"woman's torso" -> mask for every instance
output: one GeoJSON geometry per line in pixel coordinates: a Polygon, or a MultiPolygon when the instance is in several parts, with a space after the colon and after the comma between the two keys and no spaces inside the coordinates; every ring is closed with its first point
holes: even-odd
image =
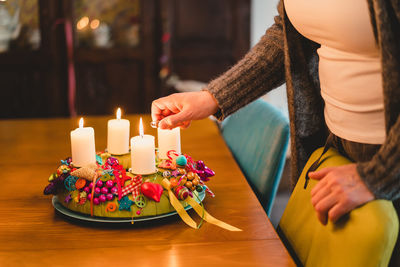
{"type": "Polygon", "coordinates": [[[370,21],[367,2],[363,0],[346,1],[342,0],[284,0],[286,13],[294,27],[304,36],[322,45],[317,51],[319,56],[319,75],[321,87],[321,94],[325,102],[325,120],[328,127],[335,135],[356,142],[374,144],[382,144],[385,138],[383,103],[383,95],[379,51],[376,46],[370,21]]]}

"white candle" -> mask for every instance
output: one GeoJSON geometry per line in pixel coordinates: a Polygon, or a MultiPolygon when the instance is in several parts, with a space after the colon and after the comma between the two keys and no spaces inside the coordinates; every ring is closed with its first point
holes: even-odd
{"type": "Polygon", "coordinates": [[[154,136],[148,135],[143,135],[143,129],[142,118],[140,118],[140,122],[139,129],[140,135],[135,137],[131,138],[131,172],[135,174],[151,174],[156,172],[155,163],[155,145],[154,136]]]}
{"type": "Polygon", "coordinates": [[[108,122],[107,149],[109,153],[116,155],[120,155],[125,154],[129,152],[129,144],[130,124],[129,120],[121,119],[121,111],[119,107],[116,115],[116,119],[109,120],[108,122]]]}
{"type": "Polygon", "coordinates": [[[180,154],[181,152],[180,131],[180,129],[181,128],[177,127],[171,130],[167,129],[162,129],[158,128],[158,157],[161,159],[167,159],[167,153],[169,150],[173,150],[180,154]]]}
{"type": "Polygon", "coordinates": [[[72,162],[74,166],[82,167],[96,162],[95,140],[94,135],[94,129],[91,127],[83,127],[83,118],[81,118],[79,122],[79,128],[75,129],[76,130],[71,131],[71,142],[72,162]]]}

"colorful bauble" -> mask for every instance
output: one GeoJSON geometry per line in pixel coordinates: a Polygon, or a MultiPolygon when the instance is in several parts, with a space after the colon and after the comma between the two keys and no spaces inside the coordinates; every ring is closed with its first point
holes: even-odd
{"type": "Polygon", "coordinates": [[[187,160],[185,156],[181,155],[179,155],[175,160],[177,165],[181,166],[185,166],[187,164],[187,160]]]}
{"type": "Polygon", "coordinates": [[[111,190],[112,195],[113,194],[117,194],[118,192],[118,188],[116,187],[112,187],[111,190]]]}
{"type": "Polygon", "coordinates": [[[189,191],[186,187],[182,186],[177,186],[179,187],[175,188],[174,193],[177,198],[181,200],[185,200],[189,195],[189,191]]]}
{"type": "Polygon", "coordinates": [[[103,181],[102,181],[99,179],[96,183],[96,187],[102,187],[103,185],[103,181]]]}
{"type": "Polygon", "coordinates": [[[91,190],[90,190],[89,186],[85,186],[87,187],[84,187],[84,191],[89,194],[91,190]]]}
{"type": "Polygon", "coordinates": [[[107,194],[109,191],[107,187],[102,187],[101,190],[102,195],[103,194],[107,194]]]}
{"type": "Polygon", "coordinates": [[[106,183],[106,187],[108,188],[112,188],[114,184],[115,183],[111,180],[108,180],[106,183]]]}
{"type": "Polygon", "coordinates": [[[106,196],[102,194],[102,195],[99,196],[99,200],[102,204],[103,203],[106,201],[106,196]]]}
{"type": "Polygon", "coordinates": [[[95,194],[97,194],[97,195],[101,193],[101,189],[98,187],[97,186],[94,190],[95,194]]]}

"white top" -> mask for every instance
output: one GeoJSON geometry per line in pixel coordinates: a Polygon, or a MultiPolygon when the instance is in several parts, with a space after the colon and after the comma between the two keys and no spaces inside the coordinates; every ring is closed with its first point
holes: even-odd
{"type": "Polygon", "coordinates": [[[322,45],[317,51],[319,56],[319,75],[321,87],[321,94],[325,102],[324,114],[326,123],[331,132],[338,136],[351,141],[373,144],[383,144],[385,137],[383,92],[379,51],[375,43],[372,26],[370,21],[367,0],[284,0],[286,12],[293,26],[303,35],[309,39],[322,45]]]}

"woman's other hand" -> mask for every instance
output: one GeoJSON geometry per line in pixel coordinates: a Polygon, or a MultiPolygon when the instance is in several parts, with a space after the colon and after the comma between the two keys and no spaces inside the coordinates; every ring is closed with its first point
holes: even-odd
{"type": "Polygon", "coordinates": [[[342,216],[359,206],[372,200],[376,197],[372,194],[361,179],[356,169],[356,164],[350,164],[337,167],[330,167],[317,171],[308,173],[311,179],[320,180],[311,192],[312,199],[311,197],[312,204],[317,212],[317,216],[321,223],[325,225],[328,219],[335,222],[342,216]]]}
{"type": "Polygon", "coordinates": [[[152,102],[152,107],[151,109],[153,121],[158,121],[160,129],[171,129],[176,127],[187,128],[192,120],[197,120],[205,118],[217,112],[218,108],[217,102],[211,94],[207,91],[200,91],[198,92],[177,93],[164,97],[160,98],[152,102]]]}

